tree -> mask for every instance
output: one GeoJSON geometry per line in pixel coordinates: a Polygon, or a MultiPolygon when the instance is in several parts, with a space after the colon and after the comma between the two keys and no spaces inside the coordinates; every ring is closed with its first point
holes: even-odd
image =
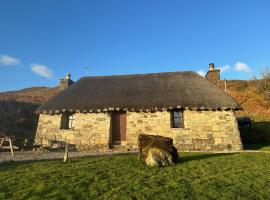
{"type": "Polygon", "coordinates": [[[259,75],[261,75],[261,79],[259,85],[259,90],[264,94],[266,98],[270,101],[270,68],[264,68],[266,69],[262,70],[261,74],[259,75]]]}

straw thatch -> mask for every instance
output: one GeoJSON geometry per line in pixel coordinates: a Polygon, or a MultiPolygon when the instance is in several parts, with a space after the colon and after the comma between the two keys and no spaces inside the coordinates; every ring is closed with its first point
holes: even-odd
{"type": "Polygon", "coordinates": [[[145,112],[161,110],[162,111],[175,108],[196,109],[211,109],[215,110],[224,109],[231,109],[236,110],[241,108],[233,98],[210,82],[196,73],[188,71],[186,72],[173,72],[149,74],[124,75],[110,76],[84,77],[52,98],[47,102],[38,108],[37,113],[57,113],[66,111],[75,112],[105,112],[114,110],[147,111],[145,112]]]}

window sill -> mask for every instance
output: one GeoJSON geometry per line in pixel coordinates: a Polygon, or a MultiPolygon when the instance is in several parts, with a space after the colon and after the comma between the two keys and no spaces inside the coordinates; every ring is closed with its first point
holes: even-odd
{"type": "Polygon", "coordinates": [[[181,127],[177,128],[169,128],[172,130],[191,130],[189,128],[181,127]]]}
{"type": "Polygon", "coordinates": [[[71,129],[59,129],[62,131],[75,131],[75,129],[73,128],[69,128],[71,129]]]}

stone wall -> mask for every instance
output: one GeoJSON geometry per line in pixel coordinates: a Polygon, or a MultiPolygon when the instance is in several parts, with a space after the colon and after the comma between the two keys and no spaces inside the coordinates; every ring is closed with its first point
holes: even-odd
{"type": "MultiPolygon", "coordinates": [[[[137,148],[137,138],[140,133],[165,136],[173,138],[175,146],[180,150],[216,151],[231,150],[240,150],[242,147],[239,131],[234,112],[230,111],[194,111],[184,110],[184,128],[171,128],[171,119],[170,112],[165,111],[163,112],[146,113],[130,112],[127,113],[127,120],[126,145],[132,149],[137,148]]],[[[74,144],[78,150],[107,149],[111,143],[110,113],[87,113],[89,114],[76,113],[74,116],[74,129],[70,130],[60,130],[61,119],[61,115],[40,115],[36,138],[44,144],[47,144],[51,141],[67,141],[71,144],[74,144]]]]}
{"type": "Polygon", "coordinates": [[[92,114],[75,113],[73,122],[74,128],[66,130],[64,129],[60,129],[61,119],[61,114],[55,115],[50,115],[40,114],[38,126],[36,136],[38,142],[47,145],[50,143],[54,142],[68,141],[70,144],[75,146],[77,150],[82,150],[101,149],[108,148],[110,143],[110,117],[108,113],[90,113],[92,114]]]}
{"type": "Polygon", "coordinates": [[[136,147],[137,141],[137,136],[141,133],[159,135],[165,136],[173,138],[175,146],[180,150],[214,151],[233,150],[238,150],[242,149],[242,145],[238,128],[234,112],[230,111],[192,111],[186,110],[184,113],[184,128],[170,128],[170,112],[142,113],[128,113],[127,120],[127,145],[131,147],[136,147]]]}

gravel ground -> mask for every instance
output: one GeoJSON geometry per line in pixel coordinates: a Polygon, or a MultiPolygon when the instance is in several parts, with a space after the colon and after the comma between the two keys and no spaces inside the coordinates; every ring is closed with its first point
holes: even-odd
{"type": "MultiPolygon", "coordinates": [[[[0,165],[8,162],[19,161],[27,161],[46,160],[50,160],[63,159],[64,155],[64,152],[40,152],[26,151],[22,153],[20,152],[15,152],[14,156],[11,155],[10,152],[0,152],[0,165]]],[[[135,154],[138,152],[132,151],[107,151],[105,152],[69,152],[69,158],[99,156],[103,156],[122,155],[135,154]]]]}
{"type": "MultiPolygon", "coordinates": [[[[0,152],[0,165],[6,163],[17,161],[25,162],[29,161],[44,160],[50,160],[63,159],[64,155],[64,151],[59,152],[55,151],[51,152],[47,151],[40,151],[36,152],[30,151],[26,151],[22,153],[17,151],[15,151],[14,157],[13,155],[12,157],[10,152],[0,152]]],[[[121,155],[129,155],[133,154],[133,155],[137,154],[137,151],[126,151],[120,150],[122,151],[116,150],[107,150],[109,151],[92,152],[94,151],[88,152],[69,152],[69,158],[84,157],[106,156],[121,155]]],[[[216,152],[207,152],[210,153],[260,153],[269,153],[270,155],[270,152],[265,151],[247,150],[242,150],[244,151],[216,152]]],[[[199,152],[201,151],[197,151],[195,152],[199,152]]]]}

